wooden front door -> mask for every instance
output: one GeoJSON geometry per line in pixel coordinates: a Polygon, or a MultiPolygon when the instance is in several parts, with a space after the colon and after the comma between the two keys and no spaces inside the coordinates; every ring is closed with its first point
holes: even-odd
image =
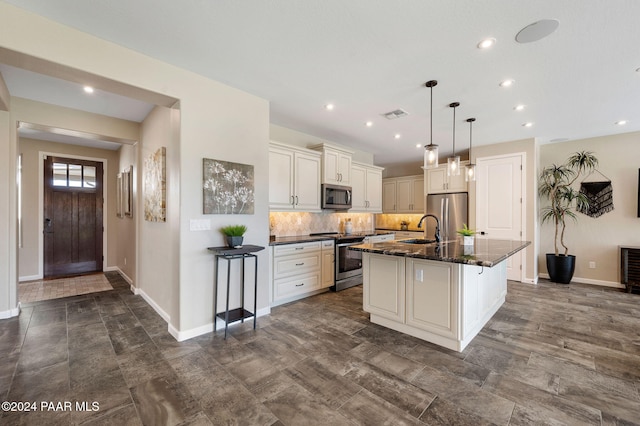
{"type": "Polygon", "coordinates": [[[44,278],[103,271],[103,164],[99,162],[48,156],[44,162],[44,278]]]}

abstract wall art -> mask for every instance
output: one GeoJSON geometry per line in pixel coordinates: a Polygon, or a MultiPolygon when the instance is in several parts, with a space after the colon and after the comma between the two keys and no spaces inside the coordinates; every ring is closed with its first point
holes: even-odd
{"type": "Polygon", "coordinates": [[[155,222],[166,222],[166,148],[163,146],[145,158],[143,171],[144,179],[144,215],[146,221],[155,222]]]}

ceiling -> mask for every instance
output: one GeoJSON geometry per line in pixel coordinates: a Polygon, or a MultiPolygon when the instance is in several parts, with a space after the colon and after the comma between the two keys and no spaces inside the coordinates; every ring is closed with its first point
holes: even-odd
{"type": "MultiPolygon", "coordinates": [[[[12,4],[80,30],[270,100],[270,122],[374,154],[376,164],[383,165],[420,161],[424,149],[415,146],[429,142],[429,90],[423,84],[428,80],[439,80],[433,91],[433,142],[440,145],[441,155],[448,156],[452,149],[453,112],[448,103],[461,102],[456,111],[456,149],[467,150],[469,139],[468,117],[476,117],[473,129],[473,146],[536,137],[542,144],[640,130],[640,57],[638,53],[640,2],[633,0],[429,0],[325,0],[318,2],[275,0],[228,0],[179,2],[167,0],[106,1],[48,0],[8,0],[12,4]],[[542,19],[557,19],[560,27],[546,38],[530,43],[516,43],[515,36],[522,28],[542,19]],[[381,115],[400,108],[408,112],[408,116],[389,121],[381,115]],[[486,37],[496,38],[495,46],[483,51],[476,45],[486,37]],[[510,89],[498,86],[505,79],[516,80],[510,89]],[[329,102],[336,106],[331,112],[324,108],[329,102]],[[519,104],[526,105],[523,111],[513,110],[519,104]],[[626,125],[614,124],[625,119],[626,125]]],[[[70,94],[68,90],[50,94],[45,102],[54,103],[70,94]]],[[[103,114],[112,115],[119,100],[111,98],[103,114]]],[[[13,96],[29,97],[13,92],[19,83],[6,82],[13,96]]],[[[132,110],[124,118],[140,121],[132,110]]],[[[40,96],[39,91],[30,90],[33,98],[40,96]]],[[[76,90],[71,97],[86,96],[76,90]]]]}

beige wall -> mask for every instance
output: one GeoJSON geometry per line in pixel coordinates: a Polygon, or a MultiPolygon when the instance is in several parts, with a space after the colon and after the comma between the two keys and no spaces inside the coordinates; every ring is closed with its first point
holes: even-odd
{"type": "MultiPolygon", "coordinates": [[[[524,234],[523,239],[533,243],[525,249],[523,259],[524,281],[532,283],[536,282],[538,274],[537,269],[537,225],[538,219],[537,210],[537,147],[535,139],[527,139],[517,141],[474,147],[472,151],[472,159],[475,163],[478,158],[497,156],[515,153],[524,153],[526,157],[525,172],[524,176],[526,192],[524,196],[525,216],[524,234]]],[[[469,183],[469,206],[476,206],[475,183],[469,183]]],[[[469,220],[471,229],[476,227],[476,213],[474,208],[469,208],[469,220]]]]}
{"type": "MultiPolygon", "coordinates": [[[[245,224],[250,228],[245,238],[246,243],[267,246],[269,235],[268,208],[268,170],[269,106],[267,101],[230,87],[51,21],[4,3],[0,3],[0,60],[45,65],[50,69],[65,68],[68,72],[78,71],[100,83],[106,80],[137,88],[129,92],[131,96],[142,97],[144,93],[161,94],[157,98],[172,98],[180,101],[179,127],[172,121],[171,131],[179,138],[179,150],[167,162],[173,166],[171,189],[177,193],[179,215],[177,225],[173,222],[164,223],[164,232],[177,236],[169,268],[178,273],[177,283],[166,284],[179,287],[179,294],[170,296],[169,306],[160,307],[170,318],[170,331],[181,339],[209,331],[212,323],[213,305],[213,257],[205,248],[223,244],[223,236],[217,229],[229,223],[245,224]],[[254,165],[256,202],[254,215],[202,215],[202,161],[203,157],[254,165]],[[210,220],[212,231],[189,231],[190,218],[210,220]]],[[[10,158],[7,179],[0,182],[0,196],[7,201],[8,213],[0,227],[0,241],[9,241],[9,265],[15,249],[16,224],[10,217],[16,209],[15,194],[15,165],[16,151],[15,122],[13,118],[0,123],[0,159],[10,158]]],[[[268,251],[259,251],[259,277],[258,312],[268,312],[268,251]]],[[[0,272],[0,296],[16,290],[15,265],[12,270],[0,272]]],[[[0,298],[0,313],[16,308],[17,299],[0,298]]],[[[143,279],[148,269],[159,265],[163,258],[138,270],[138,280],[143,279]]],[[[139,254],[149,250],[140,231],[139,254]]],[[[173,277],[161,277],[165,284],[173,277]]],[[[46,72],[46,67],[35,71],[46,72]]]]}
{"type": "MultiPolygon", "coordinates": [[[[640,246],[640,220],[637,216],[638,172],[640,165],[640,132],[631,133],[586,139],[540,146],[540,168],[553,163],[563,163],[569,155],[577,151],[585,150],[594,152],[599,160],[599,171],[605,175],[612,181],[614,201],[614,210],[595,219],[577,212],[577,222],[568,221],[565,239],[571,254],[576,255],[576,266],[574,281],[617,286],[619,282],[619,245],[640,246]],[[596,269],[589,269],[589,261],[596,262],[596,269]]],[[[546,273],[545,253],[554,252],[553,241],[553,232],[554,228],[552,224],[543,224],[541,228],[541,241],[539,263],[541,273],[546,273]]]]}
{"type": "Polygon", "coordinates": [[[106,199],[104,214],[105,232],[104,236],[107,249],[104,253],[105,259],[104,265],[105,269],[116,266],[117,240],[118,236],[115,199],[116,195],[115,185],[118,168],[118,155],[116,151],[91,148],[45,141],[21,138],[18,147],[18,153],[23,155],[22,164],[22,238],[23,244],[18,253],[19,263],[18,272],[21,280],[37,279],[42,277],[43,248],[42,243],[42,213],[43,209],[42,190],[42,181],[43,177],[41,170],[43,163],[39,153],[59,154],[73,158],[83,158],[95,160],[103,160],[105,174],[103,184],[105,201],[106,199]]]}
{"type": "Polygon", "coordinates": [[[140,180],[137,156],[139,142],[135,145],[123,145],[119,150],[119,172],[127,170],[133,165],[132,186],[132,198],[133,206],[132,211],[133,215],[130,217],[119,218],[116,223],[117,231],[117,250],[115,262],[116,266],[124,275],[130,284],[136,285],[137,235],[137,224],[140,217],[140,210],[137,204],[139,190],[138,192],[137,184],[140,180]]]}

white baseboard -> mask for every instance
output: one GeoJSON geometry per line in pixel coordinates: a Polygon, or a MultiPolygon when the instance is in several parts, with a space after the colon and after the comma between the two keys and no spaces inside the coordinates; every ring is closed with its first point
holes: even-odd
{"type": "Polygon", "coordinates": [[[137,291],[137,288],[135,294],[137,294],[141,295],[144,300],[160,315],[165,322],[170,323],[170,315],[163,310],[157,303],[142,290],[137,291]]]}
{"type": "MultiPolygon", "coordinates": [[[[585,278],[577,277],[573,277],[572,282],[587,284],[603,286],[608,287],[624,289],[625,287],[624,285],[616,282],[601,280],[597,280],[585,278]]],[[[539,277],[543,278],[548,279],[550,278],[548,274],[544,273],[539,273],[539,277]]]]}
{"type": "Polygon", "coordinates": [[[19,277],[19,282],[29,281],[42,280],[43,278],[43,276],[38,274],[39,275],[23,276],[19,277]]]}
{"type": "MultiPolygon", "coordinates": [[[[213,323],[209,323],[195,328],[183,331],[176,330],[170,323],[168,332],[179,342],[186,340],[205,334],[209,333],[213,331],[213,323]]],[[[258,309],[257,313],[257,317],[259,317],[270,314],[270,307],[265,307],[267,308],[258,309]]],[[[224,320],[217,320],[217,325],[216,329],[219,330],[224,329],[224,320]]],[[[229,325],[229,327],[233,327],[236,323],[234,323],[229,325]]],[[[250,321],[253,319],[249,319],[246,321],[250,321]]]]}
{"type": "Polygon", "coordinates": [[[531,284],[536,285],[538,283],[538,279],[537,277],[534,279],[526,279],[522,280],[522,283],[531,284]]]}
{"type": "Polygon", "coordinates": [[[0,312],[0,319],[6,319],[18,316],[20,312],[20,304],[17,304],[19,305],[15,308],[5,311],[0,312]]]}

